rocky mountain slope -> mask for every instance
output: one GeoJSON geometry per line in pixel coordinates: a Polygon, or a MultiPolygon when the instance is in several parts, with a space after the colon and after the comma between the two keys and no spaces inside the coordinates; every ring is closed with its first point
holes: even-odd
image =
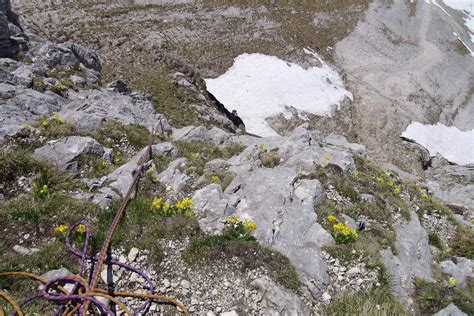
{"type": "MultiPolygon", "coordinates": [[[[51,279],[78,272],[77,261],[64,244],[66,227],[85,219],[93,226],[90,253],[96,253],[140,162],[153,129],[157,132],[150,163],[113,238],[112,257],[147,271],[160,293],[175,297],[194,315],[317,315],[361,314],[366,315],[461,315],[474,313],[473,284],[472,166],[451,164],[442,156],[433,157],[422,147],[398,138],[410,121],[451,123],[462,130],[472,128],[469,116],[472,106],[472,57],[460,54],[453,42],[445,42],[449,27],[440,22],[439,7],[423,2],[395,1],[390,3],[357,1],[305,4],[280,4],[177,1],[124,3],[119,1],[70,3],[33,1],[12,2],[32,30],[23,31],[15,25],[5,0],[2,8],[0,108],[0,271],[30,271],[51,279]],[[347,98],[330,117],[296,113],[290,120],[281,115],[267,121],[277,135],[263,138],[244,133],[230,122],[228,109],[207,90],[205,78],[216,77],[231,66],[233,58],[244,52],[266,53],[301,66],[301,70],[318,69],[333,61],[333,69],[344,69],[347,88],[355,95],[352,104],[347,98]],[[319,55],[305,54],[305,47],[313,48],[319,55]],[[409,16],[409,24],[401,23],[399,17],[409,16]],[[413,57],[407,64],[400,60],[413,57]]],[[[112,264],[101,272],[101,285],[113,284],[116,290],[143,291],[145,279],[112,264]]],[[[0,289],[20,300],[36,289],[37,285],[1,276],[0,289]]],[[[56,306],[35,300],[24,309],[29,314],[50,314],[56,306]]],[[[174,306],[152,304],[148,314],[173,313],[174,306]]],[[[122,299],[131,308],[138,308],[138,299],[122,299]]],[[[75,244],[84,241],[83,231],[73,235],[75,244]]],[[[2,300],[0,308],[11,308],[2,300]]]]}

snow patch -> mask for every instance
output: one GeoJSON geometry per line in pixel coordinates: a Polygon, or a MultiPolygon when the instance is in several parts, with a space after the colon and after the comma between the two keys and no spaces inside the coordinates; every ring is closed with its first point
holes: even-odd
{"type": "Polygon", "coordinates": [[[331,116],[333,110],[338,108],[341,102],[347,97],[352,99],[352,94],[344,88],[343,81],[337,72],[326,64],[313,52],[306,50],[304,51],[320,60],[322,66],[305,69],[297,64],[284,61],[276,57],[260,54],[243,54],[235,58],[233,66],[225,73],[216,79],[206,79],[207,89],[229,110],[237,110],[239,115],[245,123],[247,132],[264,137],[278,135],[267,123],[265,119],[281,113],[288,117],[290,113],[289,108],[318,115],[331,116]]]}
{"type": "Polygon", "coordinates": [[[461,165],[474,164],[474,130],[466,131],[462,131],[453,126],[449,127],[439,123],[435,125],[424,124],[417,122],[412,122],[402,134],[401,136],[416,142],[424,147],[429,151],[431,156],[435,156],[437,153],[441,155],[449,161],[461,165]]]}

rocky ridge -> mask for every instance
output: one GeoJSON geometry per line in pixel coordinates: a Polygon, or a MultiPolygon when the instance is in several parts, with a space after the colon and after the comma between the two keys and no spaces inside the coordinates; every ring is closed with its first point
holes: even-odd
{"type": "MultiPolygon", "coordinates": [[[[412,314],[427,310],[417,298],[427,285],[440,283],[443,289],[459,294],[471,283],[472,259],[469,254],[469,240],[466,245],[458,243],[471,221],[469,210],[456,208],[457,214],[433,197],[431,191],[418,182],[414,184],[402,181],[395,172],[372,166],[367,160],[367,149],[363,145],[349,142],[343,135],[322,133],[304,124],[283,136],[264,138],[235,134],[217,127],[191,126],[172,128],[167,119],[156,111],[148,96],[131,90],[121,81],[101,87],[100,60],[95,52],[75,44],[53,44],[30,33],[29,50],[24,59],[2,59],[3,80],[0,93],[3,103],[0,107],[2,149],[10,156],[23,148],[30,152],[32,158],[77,180],[73,187],[54,187],[54,181],[48,182],[45,197],[41,196],[42,171],[38,169],[1,180],[22,188],[11,192],[0,206],[2,220],[15,226],[19,234],[10,236],[1,245],[5,257],[3,269],[20,268],[16,264],[61,242],[61,236],[52,234],[53,227],[71,218],[55,212],[52,222],[38,220],[38,229],[32,233],[29,218],[15,212],[20,202],[34,196],[35,208],[63,194],[98,206],[98,211],[76,215],[88,217],[97,225],[105,225],[101,221],[123,196],[131,181],[144,147],[137,142],[131,147],[132,133],[114,142],[114,135],[102,136],[111,121],[118,124],[113,130],[123,130],[132,125],[141,126],[140,133],[145,134],[150,127],[159,127],[160,136],[153,148],[153,159],[148,172],[135,197],[138,204],[130,205],[128,238],[123,237],[113,256],[137,265],[151,274],[161,293],[175,296],[196,314],[218,315],[261,314],[327,314],[345,291],[358,293],[362,296],[377,290],[396,297],[412,314]],[[169,201],[191,198],[195,215],[185,221],[184,232],[164,219],[150,205],[157,196],[169,201]],[[238,217],[253,220],[257,226],[252,235],[256,240],[206,246],[215,237],[223,236],[229,228],[228,219],[238,217]],[[357,241],[346,244],[337,241],[330,215],[359,233],[357,241]],[[262,260],[266,252],[260,249],[271,249],[272,262],[283,256],[289,263],[278,267],[280,271],[266,261],[253,267],[248,262],[262,260]],[[152,235],[149,244],[140,238],[156,226],[165,231],[152,235]],[[191,247],[199,245],[203,257],[192,257],[191,247]],[[290,270],[291,281],[281,279],[283,268],[290,270]],[[133,219],[133,214],[144,210],[146,220],[133,219]],[[183,234],[171,238],[168,233],[183,234]],[[433,241],[437,235],[442,245],[433,241]]],[[[117,288],[140,289],[140,279],[115,269],[112,276],[117,288]]],[[[435,313],[472,309],[472,301],[465,304],[439,306],[435,313]]],[[[169,311],[168,307],[153,305],[152,312],[169,311]]],[[[44,272],[49,268],[45,265],[32,270],[44,272]]],[[[188,90],[198,90],[191,82],[187,82],[188,90]]],[[[1,226],[3,232],[10,234],[10,227],[1,226]]],[[[27,205],[24,212],[33,212],[27,205]]]]}

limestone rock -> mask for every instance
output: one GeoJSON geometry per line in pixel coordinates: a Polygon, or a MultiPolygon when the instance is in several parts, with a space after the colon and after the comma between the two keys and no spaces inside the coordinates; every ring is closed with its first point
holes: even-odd
{"type": "Polygon", "coordinates": [[[318,291],[329,281],[326,264],[321,255],[321,247],[335,243],[333,239],[329,233],[325,231],[317,221],[317,217],[314,211],[314,207],[323,197],[322,187],[318,180],[299,180],[296,169],[283,166],[272,168],[261,168],[251,171],[243,172],[236,177],[226,190],[225,197],[234,202],[238,216],[249,218],[256,222],[257,228],[254,234],[260,243],[271,246],[289,257],[293,264],[302,275],[306,281],[313,280],[318,285],[313,288],[313,295],[317,296],[323,294],[318,291]]]}
{"type": "Polygon", "coordinates": [[[434,315],[435,316],[467,316],[467,314],[466,314],[460,310],[457,306],[452,303],[434,315]]]}
{"type": "Polygon", "coordinates": [[[172,144],[168,142],[163,142],[165,143],[160,143],[152,146],[152,150],[153,156],[157,157],[162,156],[172,158],[176,158],[178,154],[178,148],[172,144]]]}
{"type": "Polygon", "coordinates": [[[382,251],[382,256],[386,267],[392,278],[392,289],[393,293],[401,303],[410,306],[414,303],[411,296],[413,289],[413,278],[415,277],[429,281],[433,281],[431,264],[432,258],[429,248],[428,235],[426,231],[421,225],[415,212],[411,212],[411,220],[407,223],[403,224],[396,229],[398,255],[396,256],[388,249],[382,251]]]}
{"type": "Polygon", "coordinates": [[[199,217],[198,221],[201,229],[205,232],[212,233],[219,232],[224,229],[224,223],[226,218],[231,216],[233,212],[231,208],[228,207],[228,203],[224,198],[221,186],[218,184],[211,184],[197,191],[196,191],[192,199],[194,204],[193,210],[197,213],[199,217]]]}
{"type": "Polygon", "coordinates": [[[105,153],[104,149],[97,141],[90,137],[71,136],[62,138],[56,141],[51,142],[42,147],[39,148],[34,151],[32,156],[37,159],[43,160],[53,164],[64,170],[76,171],[77,167],[73,162],[78,156],[84,154],[102,157],[105,153]]]}
{"type": "Polygon", "coordinates": [[[158,180],[165,185],[171,187],[169,188],[175,192],[179,192],[191,184],[192,179],[178,169],[185,166],[188,160],[184,158],[179,158],[169,164],[168,168],[158,175],[158,180]]]}
{"type": "Polygon", "coordinates": [[[262,308],[262,312],[266,315],[311,315],[310,310],[306,307],[304,303],[297,295],[275,283],[267,277],[263,277],[255,280],[249,285],[258,291],[262,298],[261,302],[262,308]]]}
{"type": "Polygon", "coordinates": [[[129,124],[137,124],[151,128],[161,120],[165,121],[163,124],[166,134],[170,131],[169,124],[165,118],[160,114],[156,114],[153,106],[150,101],[140,95],[124,95],[109,91],[105,90],[90,90],[70,91],[69,97],[72,101],[67,104],[58,114],[66,120],[75,120],[78,127],[91,130],[97,130],[107,121],[114,120],[126,125],[129,124]]]}
{"type": "Polygon", "coordinates": [[[441,262],[440,266],[443,272],[453,277],[456,281],[456,285],[463,287],[467,286],[466,282],[467,278],[473,276],[474,261],[469,259],[460,257],[456,257],[457,264],[449,260],[441,262]]]}
{"type": "Polygon", "coordinates": [[[63,267],[62,268],[54,270],[51,270],[40,276],[43,278],[49,280],[54,280],[58,278],[70,275],[72,275],[72,273],[67,269],[63,267]]]}

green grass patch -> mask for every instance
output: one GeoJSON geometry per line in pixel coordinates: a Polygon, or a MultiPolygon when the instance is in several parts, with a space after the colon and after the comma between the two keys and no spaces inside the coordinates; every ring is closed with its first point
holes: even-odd
{"type": "Polygon", "coordinates": [[[395,316],[402,315],[410,315],[406,309],[395,299],[389,290],[384,288],[385,289],[377,289],[371,290],[361,293],[352,293],[354,292],[345,293],[335,298],[324,310],[324,315],[375,315],[380,316],[391,315],[395,316]]]}
{"type": "Polygon", "coordinates": [[[226,229],[222,235],[208,236],[194,240],[183,253],[183,260],[189,264],[204,264],[209,261],[222,259],[223,260],[229,259],[233,257],[238,257],[243,261],[242,270],[254,269],[258,267],[265,267],[269,272],[271,277],[280,284],[288,288],[296,291],[300,288],[301,284],[296,270],[287,257],[280,253],[272,249],[263,247],[258,244],[252,236],[248,236],[239,239],[231,229],[226,229]]]}
{"type": "Polygon", "coordinates": [[[459,227],[457,234],[452,240],[450,245],[451,249],[451,254],[456,256],[463,257],[474,260],[474,232],[472,228],[464,227],[459,227]]]}
{"type": "Polygon", "coordinates": [[[440,311],[451,303],[453,303],[464,312],[469,315],[474,315],[474,284],[471,279],[466,290],[458,286],[447,286],[443,281],[432,283],[417,279],[415,281],[415,298],[420,315],[431,315],[440,311]]]}
{"type": "Polygon", "coordinates": [[[200,176],[204,174],[204,167],[206,163],[212,160],[220,158],[224,159],[228,159],[235,155],[240,153],[243,149],[245,147],[231,143],[223,147],[220,147],[210,142],[198,141],[193,142],[175,141],[174,144],[179,150],[180,156],[186,157],[188,161],[186,173],[190,175],[196,175],[200,176]]]}

